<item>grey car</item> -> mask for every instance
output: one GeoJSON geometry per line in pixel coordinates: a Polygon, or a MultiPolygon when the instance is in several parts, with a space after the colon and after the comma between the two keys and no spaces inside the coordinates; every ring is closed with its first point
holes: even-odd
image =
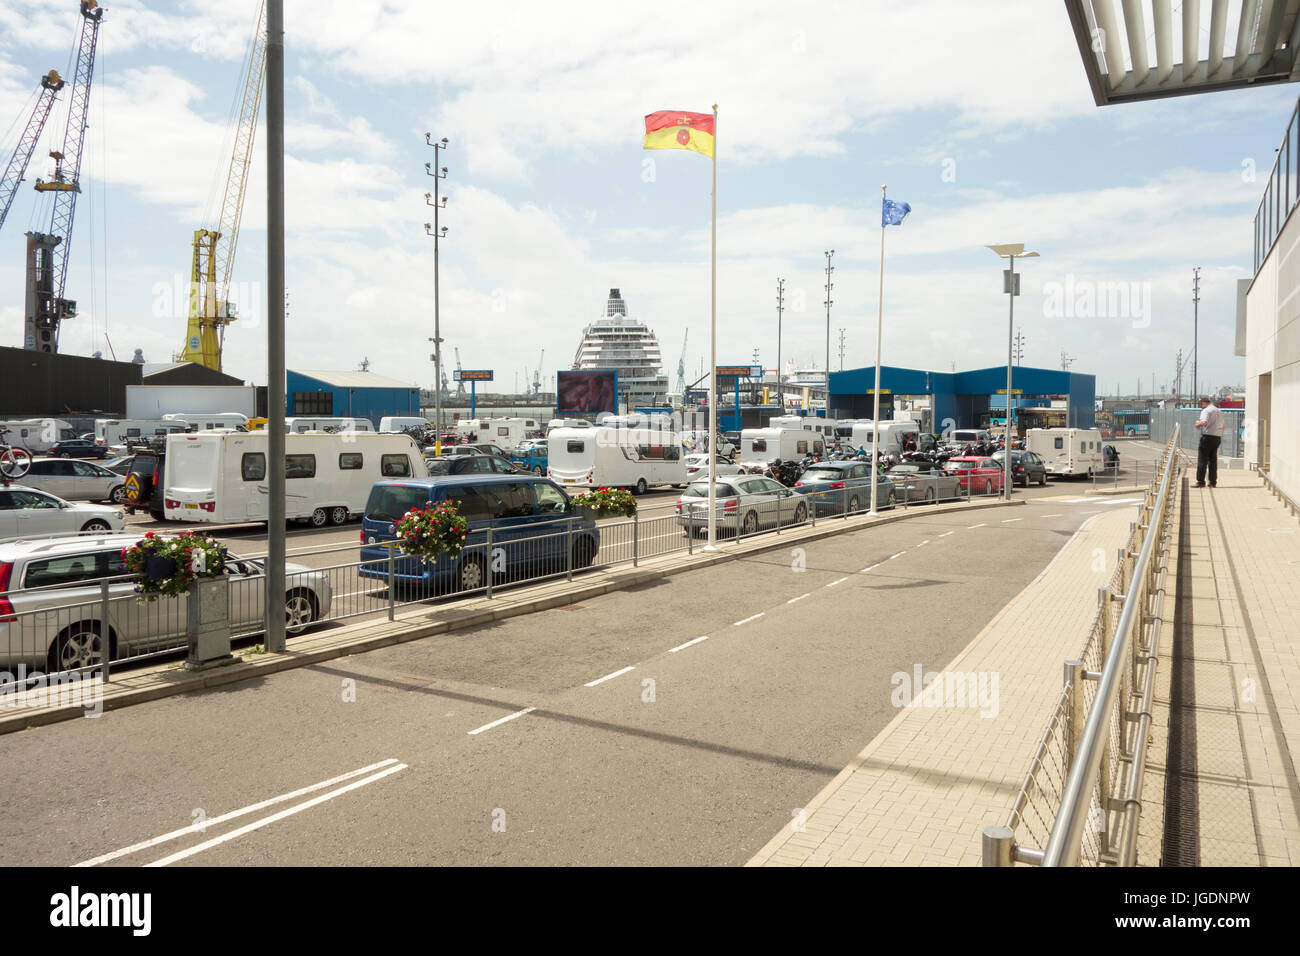
{"type": "MultiPolygon", "coordinates": [[[[806,469],[795,484],[796,491],[811,498],[818,514],[838,514],[862,512],[870,508],[873,470],[870,463],[848,460],[815,462],[806,469]]],[[[878,476],[877,507],[893,508],[896,495],[894,484],[888,477],[878,476]]]]}
{"type": "Polygon", "coordinates": [[[926,465],[904,462],[893,466],[888,473],[895,486],[899,498],[909,503],[917,502],[930,503],[954,499],[961,496],[961,483],[957,478],[935,470],[926,465]]]}
{"type": "MultiPolygon", "coordinates": [[[[803,523],[808,517],[807,504],[792,490],[769,478],[756,475],[720,475],[715,478],[717,527],[726,533],[752,534],[764,529],[803,523]]],[[[708,479],[691,481],[677,502],[677,523],[691,534],[706,534],[708,526],[708,479]]]]}
{"type": "MultiPolygon", "coordinates": [[[[1044,487],[1047,482],[1047,471],[1045,462],[1042,458],[1033,452],[1018,450],[1013,450],[1011,463],[1012,478],[1013,484],[1021,485],[1027,488],[1032,482],[1044,487]]],[[[1005,450],[1000,450],[994,453],[991,457],[1000,463],[1005,461],[1005,450]]]]}

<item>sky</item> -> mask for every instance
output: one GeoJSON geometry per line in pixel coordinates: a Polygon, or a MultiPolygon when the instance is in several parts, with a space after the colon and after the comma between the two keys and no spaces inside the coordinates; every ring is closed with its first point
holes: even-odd
{"type": "MultiPolygon", "coordinates": [[[[373,372],[430,387],[434,292],[427,134],[445,138],[439,314],[447,364],[493,369],[506,391],[539,366],[544,387],[572,363],[585,325],[601,316],[611,286],[658,335],[671,386],[681,359],[692,382],[707,363],[710,322],[710,160],[691,151],[642,149],[643,115],[658,110],[719,111],[717,146],[717,363],[776,365],[778,278],[785,278],[782,359],[825,367],[825,252],[832,249],[831,368],[853,368],[874,363],[877,319],[883,314],[883,364],[945,371],[1005,364],[1009,314],[999,261],[985,245],[1020,241],[1042,257],[1025,261],[1015,315],[1028,365],[1096,374],[1099,394],[1171,389],[1178,350],[1193,349],[1192,269],[1200,266],[1199,377],[1202,387],[1243,383],[1244,360],[1233,355],[1237,280],[1252,276],[1252,219],[1300,88],[1286,85],[1107,107],[1094,106],[1064,5],[1042,0],[824,3],[805,9],[765,2],[656,3],[651,17],[643,7],[571,2],[437,5],[411,0],[286,0],[287,367],[352,370],[365,358],[373,372]],[[913,211],[884,237],[883,313],[880,307],[881,185],[913,211]]],[[[241,68],[260,2],[105,0],[66,293],[81,309],[62,329],[61,351],[168,362],[184,343],[192,232],[215,226],[230,155],[241,68]]],[[[77,0],[7,0],[0,10],[0,141],[6,160],[32,106],[39,77],[53,67],[66,75],[79,21],[77,0]]],[[[225,371],[258,384],[266,383],[265,126],[259,127],[231,289],[242,316],[226,335],[225,371]]],[[[67,106],[58,104],[0,236],[0,343],[22,343],[24,231],[48,228],[49,212],[29,183],[49,174],[67,106]]]]}

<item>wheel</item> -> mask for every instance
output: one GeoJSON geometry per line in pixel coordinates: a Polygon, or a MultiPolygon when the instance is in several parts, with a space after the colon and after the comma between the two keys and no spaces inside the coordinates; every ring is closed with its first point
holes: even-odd
{"type": "Polygon", "coordinates": [[[324,508],[318,508],[313,511],[309,521],[312,527],[320,528],[326,526],[329,520],[329,516],[327,512],[324,508]]]}
{"type": "Polygon", "coordinates": [[[333,525],[341,525],[345,523],[349,520],[350,514],[349,509],[342,506],[333,508],[330,512],[330,520],[333,525]]]}
{"type": "Polygon", "coordinates": [[[51,672],[65,671],[76,668],[94,666],[102,663],[103,651],[98,622],[80,622],[69,627],[58,636],[48,652],[48,667],[51,672]]]}
{"type": "Polygon", "coordinates": [[[849,507],[848,509],[850,513],[855,513],[859,511],[860,507],[860,501],[855,495],[849,499],[849,507]]]}
{"type": "Polygon", "coordinates": [[[480,589],[486,586],[487,580],[486,568],[483,557],[475,554],[462,559],[457,571],[457,583],[460,590],[465,591],[480,589]]]}
{"type": "Polygon", "coordinates": [[[102,532],[110,530],[108,522],[98,519],[93,519],[85,524],[82,528],[82,532],[102,532]]]}
{"type": "Polygon", "coordinates": [[[112,488],[109,498],[110,502],[115,504],[119,504],[123,502],[125,498],[125,489],[124,485],[119,485],[112,488]]]}
{"type": "Polygon", "coordinates": [[[984,488],[984,494],[988,495],[992,493],[993,484],[991,480],[986,480],[984,488]]]}
{"type": "Polygon", "coordinates": [[[156,522],[163,522],[167,519],[163,512],[159,511],[150,510],[149,513],[152,519],[156,522]]]}
{"type": "Polygon", "coordinates": [[[929,488],[925,494],[924,501],[929,504],[933,504],[937,503],[937,492],[935,488],[929,488]]]}
{"type": "Polygon", "coordinates": [[[803,524],[807,518],[807,509],[803,504],[799,504],[796,508],[794,515],[794,524],[803,524]]]}
{"type": "Polygon", "coordinates": [[[317,617],[317,604],[315,596],[310,591],[299,589],[288,593],[286,600],[286,632],[292,634],[298,634],[304,631],[317,617]]]}
{"type": "Polygon", "coordinates": [[[638,495],[643,495],[647,493],[648,485],[644,478],[639,478],[636,484],[634,494],[638,495]]]}
{"type": "Polygon", "coordinates": [[[742,527],[742,534],[749,535],[756,533],[758,529],[758,514],[754,511],[750,511],[745,516],[742,527]]]}
{"type": "Polygon", "coordinates": [[[24,449],[18,448],[6,448],[0,455],[0,475],[10,479],[18,479],[27,473],[30,468],[32,460],[32,455],[24,449]]]}
{"type": "Polygon", "coordinates": [[[1038,483],[1039,487],[1045,487],[1047,483],[1047,478],[1045,470],[1040,476],[1038,483]]]}
{"type": "Polygon", "coordinates": [[[596,545],[592,539],[584,537],[576,540],[573,545],[572,557],[573,567],[577,569],[590,567],[594,561],[596,552],[596,545]]]}
{"type": "Polygon", "coordinates": [[[535,465],[532,469],[532,472],[534,475],[539,477],[543,475],[543,469],[539,466],[535,465]]]}
{"type": "Polygon", "coordinates": [[[884,507],[889,508],[894,507],[895,497],[894,490],[891,488],[888,492],[885,500],[884,507]]]}
{"type": "Polygon", "coordinates": [[[66,459],[71,457],[71,453],[64,452],[60,453],[58,457],[66,459]]]}

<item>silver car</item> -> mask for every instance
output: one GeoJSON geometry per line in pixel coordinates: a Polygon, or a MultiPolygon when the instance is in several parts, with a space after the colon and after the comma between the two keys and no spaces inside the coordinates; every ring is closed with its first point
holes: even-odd
{"type": "MultiPolygon", "coordinates": [[[[717,526],[728,533],[751,534],[763,529],[802,523],[808,518],[807,504],[803,498],[773,479],[755,475],[720,476],[715,479],[717,526]]],[[[692,481],[677,502],[677,523],[690,534],[708,533],[708,479],[692,481]]]]}
{"type": "Polygon", "coordinates": [[[24,484],[68,500],[107,501],[117,504],[123,502],[125,477],[110,470],[102,465],[79,459],[61,458],[38,458],[32,462],[30,469],[21,479],[24,484]]]}
{"type": "MultiPolygon", "coordinates": [[[[0,665],[10,670],[19,664],[56,672],[103,663],[103,626],[102,582],[109,579],[107,629],[113,660],[186,646],[187,597],[162,597],[150,602],[138,601],[134,588],[135,577],[124,568],[123,550],[139,542],[139,534],[118,534],[0,544],[0,665]]],[[[231,634],[239,636],[262,632],[266,605],[264,564],[231,555],[225,571],[230,579],[229,606],[231,634]]],[[[288,634],[297,634],[329,614],[332,596],[327,572],[286,563],[286,593],[284,601],[288,634]]]]}
{"type": "Polygon", "coordinates": [[[38,489],[19,484],[0,486],[0,540],[22,537],[28,539],[58,535],[119,531],[123,529],[125,517],[122,508],[70,502],[38,489]]]}
{"type": "Polygon", "coordinates": [[[893,466],[887,473],[894,485],[898,496],[909,502],[933,503],[955,499],[963,495],[961,483],[956,477],[912,463],[901,463],[893,466]]]}

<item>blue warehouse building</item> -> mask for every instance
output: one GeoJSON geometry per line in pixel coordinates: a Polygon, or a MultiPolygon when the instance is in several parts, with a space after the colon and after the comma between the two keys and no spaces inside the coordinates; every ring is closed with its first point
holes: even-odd
{"type": "Polygon", "coordinates": [[[308,417],[327,416],[369,419],[377,428],[382,418],[388,416],[420,416],[420,387],[365,371],[302,371],[288,370],[286,376],[286,414],[290,417],[308,417]]]}
{"type": "MultiPolygon", "coordinates": [[[[932,430],[940,431],[949,418],[959,428],[984,427],[992,420],[1002,421],[1006,414],[1006,365],[960,372],[940,372],[881,366],[881,420],[892,419],[895,399],[904,396],[913,399],[929,396],[932,411],[932,430]]],[[[1049,407],[1054,399],[1066,401],[1067,424],[1072,427],[1091,428],[1095,423],[1095,376],[1060,370],[1015,366],[1012,370],[1013,410],[1022,407],[1049,407]]],[[[838,419],[871,418],[873,413],[874,366],[830,373],[829,417],[838,419]]]]}

